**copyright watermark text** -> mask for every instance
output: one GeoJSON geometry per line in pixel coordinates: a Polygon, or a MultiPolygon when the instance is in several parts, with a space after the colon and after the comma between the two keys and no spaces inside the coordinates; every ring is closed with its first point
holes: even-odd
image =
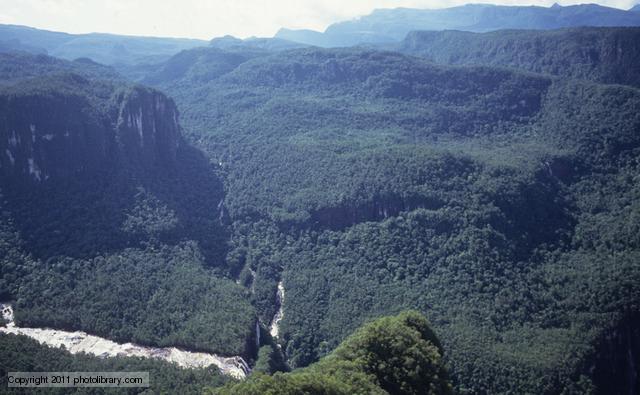
{"type": "Polygon", "coordinates": [[[149,372],[9,372],[7,375],[8,383],[8,387],[19,388],[37,388],[60,387],[118,387],[122,388],[133,387],[150,387],[149,372]]]}

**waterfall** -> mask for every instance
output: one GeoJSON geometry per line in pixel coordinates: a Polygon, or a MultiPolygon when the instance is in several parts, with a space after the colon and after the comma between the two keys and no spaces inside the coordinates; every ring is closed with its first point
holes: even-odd
{"type": "Polygon", "coordinates": [[[270,327],[270,333],[273,338],[278,338],[279,334],[279,324],[283,317],[283,308],[285,289],[284,291],[283,281],[279,281],[277,288],[276,301],[276,305],[278,309],[271,322],[270,327]]]}
{"type": "Polygon", "coordinates": [[[256,350],[259,350],[261,342],[260,344],[260,324],[259,320],[256,320],[256,350]]]}

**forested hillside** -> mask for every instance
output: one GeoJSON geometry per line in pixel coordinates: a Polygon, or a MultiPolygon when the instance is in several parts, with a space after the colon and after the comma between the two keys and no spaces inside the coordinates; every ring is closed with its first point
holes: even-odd
{"type": "Polygon", "coordinates": [[[259,38],[253,37],[242,40],[231,36],[226,36],[212,39],[209,44],[212,47],[229,50],[256,49],[260,49],[272,51],[280,51],[307,47],[307,45],[283,39],[275,38],[259,38]]]}
{"type": "Polygon", "coordinates": [[[240,383],[229,383],[225,387],[210,391],[214,394],[260,395],[265,394],[294,395],[299,394],[342,394],[346,395],[361,394],[417,394],[440,395],[451,394],[451,385],[448,381],[448,374],[442,363],[443,350],[436,336],[430,328],[424,316],[414,311],[408,311],[393,317],[384,317],[363,326],[343,342],[330,354],[317,363],[290,373],[277,373],[272,376],[257,373],[246,382],[240,383]]]}
{"type": "Polygon", "coordinates": [[[457,31],[423,31],[411,32],[401,43],[387,46],[402,53],[423,57],[435,63],[455,65],[479,65],[509,67],[535,72],[588,80],[597,82],[622,84],[640,87],[640,70],[637,66],[640,62],[640,28],[613,27],[611,28],[578,28],[544,31],[522,30],[499,31],[484,33],[476,33],[457,31]]]}
{"type": "Polygon", "coordinates": [[[0,86],[9,86],[34,77],[57,74],[72,73],[88,79],[95,79],[106,80],[121,79],[113,69],[107,66],[101,65],[87,59],[78,59],[74,61],[67,61],[42,54],[38,55],[34,55],[23,53],[0,53],[0,64],[3,66],[0,69],[0,86]]]}
{"type": "MultiPolygon", "coordinates": [[[[152,391],[206,391],[219,394],[288,393],[633,394],[640,388],[640,102],[637,28],[565,28],[551,31],[505,30],[483,34],[453,31],[411,33],[402,44],[362,48],[319,49],[280,39],[217,39],[200,48],[187,48],[167,60],[147,57],[146,48],[113,69],[88,59],[67,61],[40,54],[0,54],[0,301],[13,304],[16,326],[81,330],[116,341],[244,357],[255,371],[244,383],[226,383],[215,369],[183,371],[162,363],[120,358],[105,360],[48,349],[22,337],[0,336],[1,369],[81,370],[142,369],[161,376],[152,391]]],[[[395,10],[336,25],[326,32],[348,40],[400,40],[409,29],[443,15],[442,23],[463,23],[467,30],[486,31],[531,20],[544,29],[568,25],[635,25],[638,13],[592,5],[546,8],[473,5],[442,10],[395,10]]],[[[61,45],[68,36],[27,31],[41,45],[61,45]]],[[[7,47],[22,45],[9,37],[7,47]]]]}
{"type": "MultiPolygon", "coordinates": [[[[3,394],[7,389],[7,373],[16,371],[37,372],[149,372],[150,386],[149,390],[153,393],[161,393],[168,392],[184,394],[201,394],[203,387],[213,387],[222,385],[229,380],[221,375],[214,367],[206,369],[182,369],[172,364],[151,359],[133,358],[101,358],[84,355],[71,355],[66,350],[52,348],[41,345],[36,341],[23,336],[7,335],[1,334],[0,339],[0,373],[2,377],[3,394]]],[[[51,394],[87,394],[87,388],[41,388],[36,390],[40,393],[51,394]]],[[[90,394],[110,394],[115,391],[111,388],[90,388],[90,394]]],[[[141,388],[131,388],[122,393],[136,394],[141,392],[141,388]]]]}
{"type": "Polygon", "coordinates": [[[95,77],[101,72],[87,67],[83,76],[73,73],[78,65],[41,56],[6,56],[2,67],[10,76],[0,91],[1,205],[0,238],[0,299],[14,302],[17,324],[73,330],[82,330],[118,341],[210,351],[230,355],[252,356],[255,352],[255,313],[246,291],[228,278],[232,271],[225,263],[228,233],[225,223],[223,186],[216,174],[216,168],[196,149],[183,140],[175,103],[160,92],[119,79],[103,80],[95,77]],[[30,78],[36,69],[41,76],[30,78]]]}
{"type": "Polygon", "coordinates": [[[621,328],[637,319],[638,282],[637,249],[637,169],[640,92],[633,88],[600,85],[496,68],[438,66],[396,53],[353,49],[329,50],[305,49],[249,59],[233,69],[196,82],[183,78],[158,85],[177,100],[188,137],[222,167],[232,232],[227,264],[241,269],[240,281],[256,294],[258,317],[267,325],[275,310],[276,282],[283,280],[286,293],[280,340],[292,367],[306,366],[334,349],[354,328],[371,318],[414,307],[427,314],[444,343],[445,357],[457,390],[463,393],[545,393],[601,391],[635,376],[632,368],[608,369],[601,359],[612,355],[638,355],[637,346],[624,347],[631,334],[621,328]]]}

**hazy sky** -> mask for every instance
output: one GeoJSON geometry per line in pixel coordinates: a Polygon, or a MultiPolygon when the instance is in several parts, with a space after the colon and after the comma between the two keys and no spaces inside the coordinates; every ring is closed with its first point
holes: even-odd
{"type": "MultiPolygon", "coordinates": [[[[237,0],[0,0],[0,24],[18,24],[59,31],[75,33],[102,32],[136,35],[184,37],[207,39],[228,34],[243,38],[251,36],[272,36],[281,27],[323,30],[331,23],[367,14],[376,8],[412,7],[417,8],[440,8],[472,2],[490,2],[499,4],[522,5],[534,4],[548,6],[555,0],[503,0],[489,1],[455,0],[237,0]]],[[[632,7],[639,0],[598,0],[599,4],[625,9],[632,7]]],[[[592,2],[588,0],[578,1],[558,1],[563,5],[592,2]]]]}

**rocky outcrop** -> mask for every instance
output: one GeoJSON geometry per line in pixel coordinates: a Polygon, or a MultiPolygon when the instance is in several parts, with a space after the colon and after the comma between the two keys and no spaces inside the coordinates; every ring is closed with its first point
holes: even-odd
{"type": "Polygon", "coordinates": [[[16,96],[7,95],[0,97],[2,116],[0,120],[0,162],[2,176],[12,176],[30,179],[34,181],[43,181],[53,177],[70,176],[79,171],[95,166],[103,159],[113,154],[113,132],[106,121],[91,115],[91,107],[86,99],[80,96],[63,94],[46,96],[28,94],[16,96]]]}
{"type": "Polygon", "coordinates": [[[362,222],[373,221],[379,221],[393,216],[397,216],[401,212],[414,210],[419,208],[432,209],[436,209],[441,207],[445,204],[438,198],[429,198],[420,196],[408,197],[403,197],[390,195],[385,197],[377,197],[367,202],[359,203],[349,203],[328,207],[321,208],[311,212],[311,219],[309,225],[313,228],[339,230],[362,222]]]}
{"type": "Polygon", "coordinates": [[[116,95],[116,103],[118,107],[118,116],[116,130],[116,135],[119,149],[128,158],[133,159],[147,165],[156,165],[175,161],[179,138],[178,112],[174,103],[160,92],[151,89],[136,87],[116,95]]]}
{"type": "Polygon", "coordinates": [[[70,177],[104,168],[119,163],[125,163],[145,168],[173,163],[180,138],[177,109],[173,101],[156,91],[142,87],[130,87],[120,88],[92,83],[78,76],[70,76],[50,89],[46,85],[50,80],[39,81],[38,85],[45,88],[29,89],[16,86],[8,92],[0,92],[0,176],[40,182],[63,177],[70,177]],[[96,97],[91,92],[105,90],[104,97],[96,97]]]}
{"type": "Polygon", "coordinates": [[[622,320],[610,330],[602,335],[597,345],[594,363],[591,368],[591,375],[599,393],[603,394],[630,395],[640,393],[640,317],[637,313],[629,316],[622,320]]]}

